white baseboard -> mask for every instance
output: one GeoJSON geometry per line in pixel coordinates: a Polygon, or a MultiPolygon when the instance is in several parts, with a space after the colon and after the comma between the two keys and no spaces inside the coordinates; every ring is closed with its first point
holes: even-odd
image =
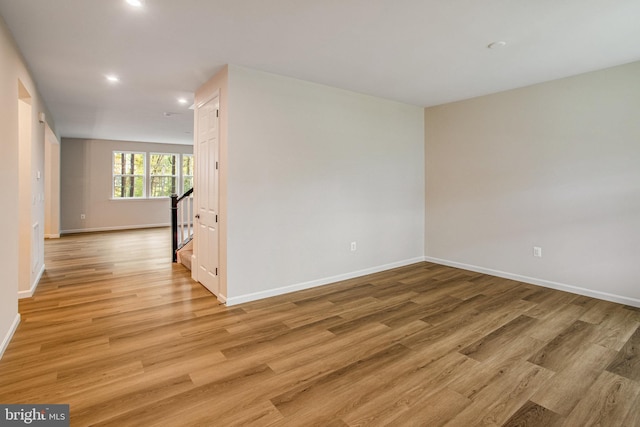
{"type": "Polygon", "coordinates": [[[25,291],[19,291],[18,294],[18,298],[20,299],[32,297],[36,290],[40,280],[45,271],[45,265],[43,264],[34,281],[32,284],[30,289],[25,291]]]}
{"type": "Polygon", "coordinates": [[[599,299],[623,304],[636,307],[640,307],[640,299],[623,296],[571,285],[540,279],[520,275],[467,264],[426,256],[423,260],[429,262],[472,271],[531,284],[538,285],[544,287],[599,299]]]}
{"type": "Polygon", "coordinates": [[[14,320],[10,328],[7,332],[0,345],[0,359],[1,359],[11,340],[20,322],[21,317],[19,313],[16,313],[14,320]]]}
{"type": "Polygon", "coordinates": [[[137,229],[152,228],[169,227],[172,225],[169,223],[163,223],[161,224],[154,224],[134,225],[116,226],[87,228],[79,229],[61,230],[61,234],[73,234],[77,233],[109,231],[115,231],[137,229]]]}
{"type": "Polygon", "coordinates": [[[306,282],[291,285],[248,294],[232,297],[226,299],[226,305],[231,306],[270,297],[307,289],[371,274],[424,261],[424,257],[418,257],[366,269],[343,274],[306,282]]]}

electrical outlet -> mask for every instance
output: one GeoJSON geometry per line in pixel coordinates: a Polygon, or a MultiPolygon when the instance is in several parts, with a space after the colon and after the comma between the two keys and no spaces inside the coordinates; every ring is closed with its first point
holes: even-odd
{"type": "Polygon", "coordinates": [[[351,242],[350,247],[350,249],[352,252],[357,250],[357,243],[355,242],[351,242]]]}
{"type": "Polygon", "coordinates": [[[542,256],[542,248],[540,247],[534,246],[533,249],[533,256],[541,258],[542,256]]]}
{"type": "Polygon", "coordinates": [[[86,215],[83,213],[84,214],[80,214],[80,218],[81,220],[85,220],[86,219],[86,215]]]}

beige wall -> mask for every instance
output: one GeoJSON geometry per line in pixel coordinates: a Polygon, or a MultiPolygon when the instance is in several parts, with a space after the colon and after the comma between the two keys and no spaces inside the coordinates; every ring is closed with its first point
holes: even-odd
{"type": "MultiPolygon", "coordinates": [[[[0,158],[2,162],[0,169],[0,195],[3,207],[0,211],[0,233],[3,243],[0,247],[0,269],[2,276],[0,283],[0,356],[4,350],[13,331],[19,321],[17,300],[19,294],[27,296],[35,286],[44,267],[44,258],[42,248],[44,221],[44,126],[37,121],[38,112],[43,112],[50,117],[25,64],[4,22],[0,16],[0,158]],[[31,137],[26,139],[27,146],[20,148],[19,131],[19,107],[18,98],[27,96],[32,115],[23,126],[31,137]],[[23,198],[19,197],[18,188],[28,193],[23,198]],[[21,244],[20,235],[27,239],[27,244],[21,244]],[[38,234],[32,235],[33,226],[37,226],[38,234]],[[22,82],[22,93],[19,93],[19,82],[22,82]],[[27,157],[21,157],[21,153],[27,157]]],[[[55,130],[53,122],[49,121],[49,125],[55,130]]]]}
{"type": "Polygon", "coordinates": [[[426,184],[426,222],[425,249],[427,257],[442,262],[640,306],[640,105],[640,62],[474,99],[425,109],[426,184]],[[532,257],[532,246],[542,247],[543,258],[532,257]]]}
{"type": "Polygon", "coordinates": [[[61,199],[60,203],[61,215],[61,233],[109,230],[170,225],[170,199],[112,200],[112,152],[116,150],[167,153],[192,153],[194,147],[187,145],[159,144],[140,142],[63,138],[61,144],[61,199]],[[81,220],[81,214],[85,214],[85,219],[81,220]]]}
{"type": "Polygon", "coordinates": [[[424,133],[422,108],[294,79],[229,65],[227,192],[228,262],[228,303],[233,304],[310,287],[422,260],[424,253],[424,133]],[[357,241],[357,251],[351,253],[349,244],[357,241]]]}

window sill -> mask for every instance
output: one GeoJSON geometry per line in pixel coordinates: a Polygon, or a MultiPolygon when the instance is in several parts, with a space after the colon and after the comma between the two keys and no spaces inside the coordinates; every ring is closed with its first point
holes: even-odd
{"type": "Polygon", "coordinates": [[[116,198],[110,197],[109,200],[112,201],[153,201],[170,200],[170,197],[166,196],[168,197],[142,197],[134,198],[136,197],[126,198],[116,198]]]}

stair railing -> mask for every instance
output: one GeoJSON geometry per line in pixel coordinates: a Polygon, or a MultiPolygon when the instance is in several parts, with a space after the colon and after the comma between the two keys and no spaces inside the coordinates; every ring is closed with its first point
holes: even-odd
{"type": "Polygon", "coordinates": [[[194,211],[193,202],[193,188],[178,197],[177,193],[171,195],[171,216],[172,238],[172,258],[173,262],[177,262],[177,251],[181,248],[193,238],[194,229],[193,226],[194,211]]]}

